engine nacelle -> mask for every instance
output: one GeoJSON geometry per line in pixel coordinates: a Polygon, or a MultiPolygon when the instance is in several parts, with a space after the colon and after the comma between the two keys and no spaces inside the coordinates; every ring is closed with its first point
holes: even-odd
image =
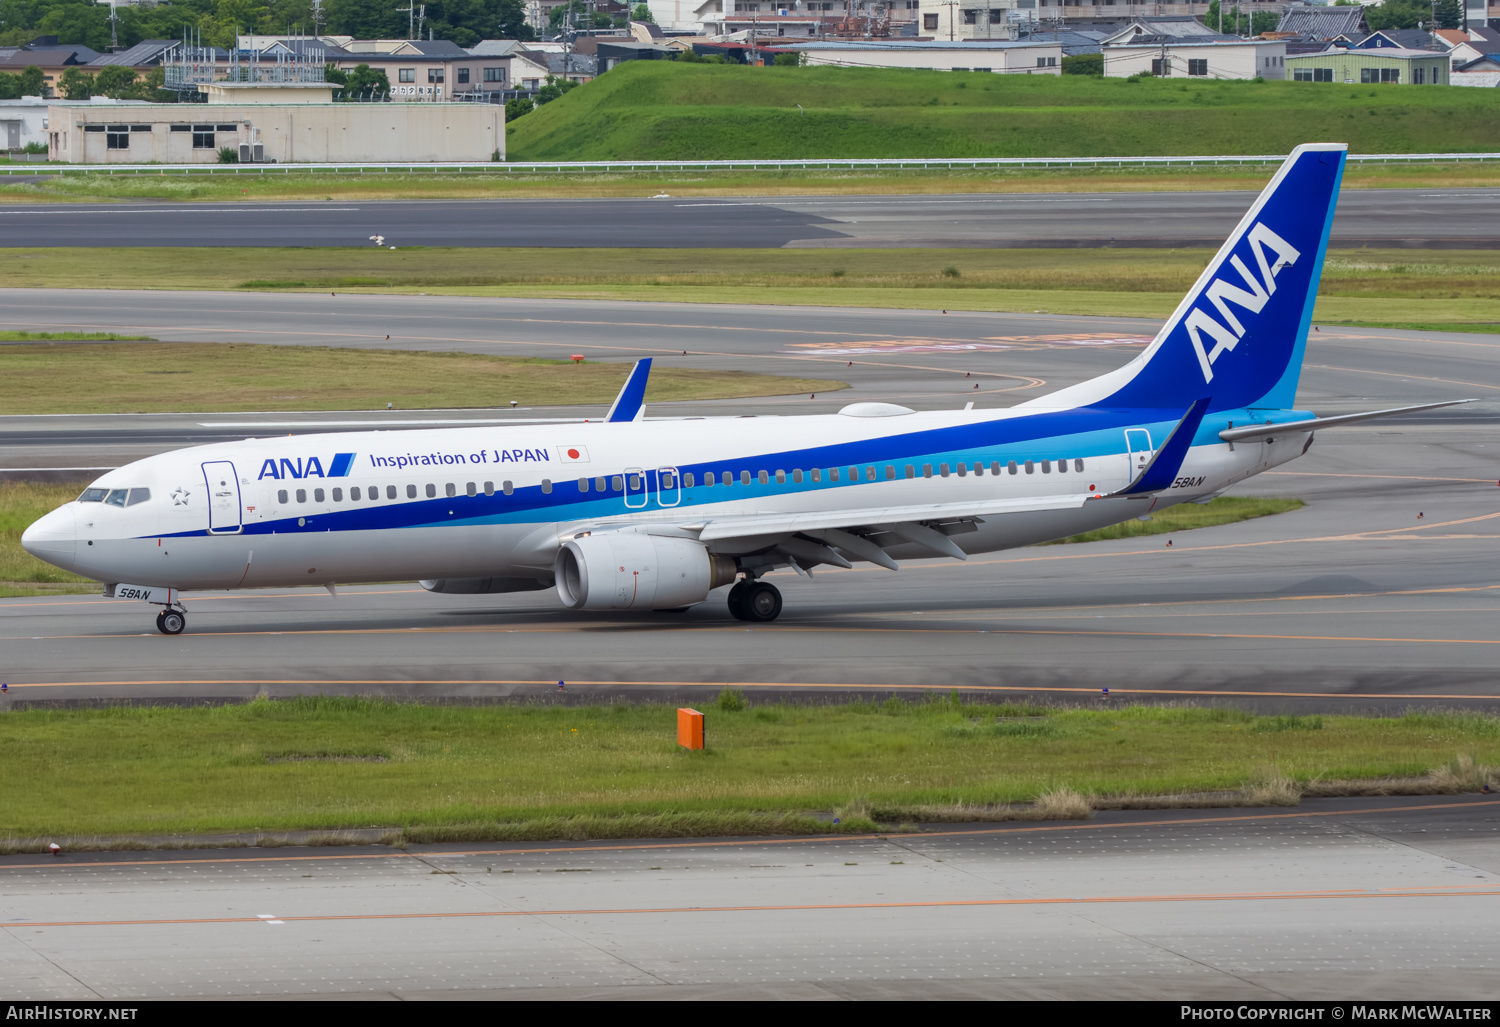
{"type": "Polygon", "coordinates": [[[732,559],[711,554],[703,544],[687,538],[621,532],[591,535],[566,542],[557,554],[555,565],[556,588],[562,601],[567,608],[590,610],[623,609],[671,609],[703,602],[711,589],[734,582],[736,567],[732,559]]]}
{"type": "Polygon", "coordinates": [[[425,589],[431,592],[449,594],[489,594],[541,590],[551,587],[551,581],[534,578],[502,577],[488,578],[434,579],[421,580],[419,584],[425,589]]]}

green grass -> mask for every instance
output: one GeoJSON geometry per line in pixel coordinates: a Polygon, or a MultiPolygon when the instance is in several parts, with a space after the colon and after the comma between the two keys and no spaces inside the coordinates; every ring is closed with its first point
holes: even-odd
{"type": "Polygon", "coordinates": [[[1484,766],[1500,756],[1500,720],[1487,715],[1429,714],[1387,718],[1327,716],[1288,721],[1221,709],[1143,708],[1050,711],[963,705],[953,698],[811,707],[756,705],[753,694],[747,709],[708,711],[706,752],[689,753],[676,748],[674,711],[667,706],[553,707],[435,707],[346,698],[310,698],[211,708],[126,708],[14,711],[0,718],[0,780],[6,781],[0,836],[155,834],[394,827],[428,838],[633,833],[653,822],[678,833],[717,833],[727,826],[762,831],[769,819],[787,829],[810,829],[808,814],[838,812],[863,824],[1022,802],[1061,788],[1100,798],[1243,788],[1275,771],[1296,780],[1408,777],[1465,756],[1484,766]],[[1044,721],[995,719],[1043,713],[1044,721]]]}
{"type": "MultiPolygon", "coordinates": [[[[317,201],[375,201],[385,199],[580,198],[645,197],[666,193],[673,197],[881,194],[918,194],[1196,191],[1261,190],[1269,179],[1275,165],[1178,168],[1127,167],[906,170],[724,170],[663,173],[475,174],[331,174],[276,171],[265,175],[212,176],[181,167],[161,175],[67,175],[32,183],[11,182],[0,175],[0,200],[7,202],[105,202],[134,199],[170,200],[179,202],[312,200],[317,201]]],[[[1459,162],[1442,164],[1348,166],[1343,182],[1345,189],[1414,188],[1480,188],[1500,185],[1500,163],[1459,162]]]]}
{"type": "MultiPolygon", "coordinates": [[[[143,289],[265,289],[694,302],[790,304],[1005,311],[1156,317],[1167,316],[1213,254],[1209,249],[866,249],[844,250],[716,249],[437,249],[378,250],[372,249],[228,249],[215,252],[211,262],[196,248],[90,250],[69,248],[20,249],[7,253],[7,281],[11,286],[143,289]]],[[[1500,252],[1486,251],[1338,250],[1328,261],[1315,315],[1321,322],[1473,326],[1487,332],[1500,320],[1500,252]]]]}
{"type": "Polygon", "coordinates": [[[1232,154],[1279,154],[1307,141],[1345,141],[1355,153],[1471,152],[1500,150],[1500,112],[1487,96],[1456,88],[1427,90],[1287,82],[1144,80],[961,73],[895,69],[765,68],[632,61],[509,125],[507,150],[510,160],[888,158],[1021,156],[1028,157],[1232,154]]]}
{"type": "Polygon", "coordinates": [[[1305,505],[1304,500],[1292,498],[1227,497],[1221,496],[1205,504],[1188,503],[1176,505],[1150,515],[1151,520],[1143,521],[1135,519],[1047,544],[1079,543],[1172,533],[1198,528],[1228,524],[1299,509],[1305,505]]]}
{"type": "Polygon", "coordinates": [[[25,528],[46,513],[75,498],[85,483],[34,483],[8,481],[0,483],[0,597],[98,591],[98,584],[40,561],[24,551],[20,545],[20,538],[25,528]]]}
{"type": "Polygon", "coordinates": [[[97,341],[104,342],[127,341],[157,341],[150,336],[121,335],[114,333],[60,332],[55,333],[0,330],[0,342],[56,342],[97,341]]]}
{"type": "MultiPolygon", "coordinates": [[[[513,400],[523,406],[609,403],[624,382],[629,365],[497,357],[462,353],[207,343],[127,343],[15,345],[0,351],[6,372],[0,379],[0,409],[9,414],[118,412],[384,409],[391,402],[399,409],[507,406],[513,400]]],[[[834,391],[847,387],[840,382],[759,375],[750,373],[662,367],[653,373],[646,397],[648,403],[834,391]]]]}

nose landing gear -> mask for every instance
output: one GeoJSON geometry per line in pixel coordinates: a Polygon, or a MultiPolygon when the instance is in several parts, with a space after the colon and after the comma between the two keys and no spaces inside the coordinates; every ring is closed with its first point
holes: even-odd
{"type": "Polygon", "coordinates": [[[156,618],[156,627],[161,633],[169,635],[177,635],[182,633],[186,625],[185,614],[174,609],[169,608],[159,613],[156,618]]]}
{"type": "Polygon", "coordinates": [[[732,616],[739,620],[751,622],[771,622],[780,615],[783,605],[782,597],[778,589],[770,583],[746,579],[734,585],[728,594],[728,609],[732,616]]]}

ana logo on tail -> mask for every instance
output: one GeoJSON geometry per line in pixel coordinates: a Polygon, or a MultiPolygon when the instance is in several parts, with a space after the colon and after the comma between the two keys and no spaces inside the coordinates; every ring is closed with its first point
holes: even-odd
{"type": "Polygon", "coordinates": [[[1218,321],[1200,307],[1195,307],[1184,322],[1198,359],[1206,383],[1213,380],[1212,366],[1224,352],[1233,350],[1247,331],[1230,308],[1231,303],[1253,314],[1260,312],[1276,289],[1276,275],[1300,258],[1300,252],[1263,224],[1258,221],[1246,236],[1258,265],[1259,277],[1254,275],[1239,256],[1231,256],[1231,263],[1248,287],[1248,291],[1223,279],[1215,279],[1204,293],[1205,297],[1215,307],[1225,323],[1218,321]],[[1212,351],[1206,349],[1201,333],[1206,333],[1214,342],[1212,351]],[[1268,249],[1276,256],[1274,263],[1267,259],[1268,249]]]}

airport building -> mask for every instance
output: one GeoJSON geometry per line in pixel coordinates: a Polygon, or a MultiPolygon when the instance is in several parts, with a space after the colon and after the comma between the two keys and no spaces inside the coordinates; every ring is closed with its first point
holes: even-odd
{"type": "Polygon", "coordinates": [[[1062,45],[1055,42],[976,41],[951,43],[944,41],[899,40],[871,41],[830,41],[790,44],[784,48],[802,52],[806,64],[852,67],[886,67],[940,70],[1059,75],[1061,70],[1062,45]]]}
{"type": "Polygon", "coordinates": [[[1295,81],[1352,83],[1357,84],[1413,84],[1418,85],[1449,84],[1450,62],[1447,54],[1440,51],[1400,49],[1392,47],[1349,49],[1334,47],[1322,53],[1291,56],[1286,59],[1288,77],[1295,81]]]}

